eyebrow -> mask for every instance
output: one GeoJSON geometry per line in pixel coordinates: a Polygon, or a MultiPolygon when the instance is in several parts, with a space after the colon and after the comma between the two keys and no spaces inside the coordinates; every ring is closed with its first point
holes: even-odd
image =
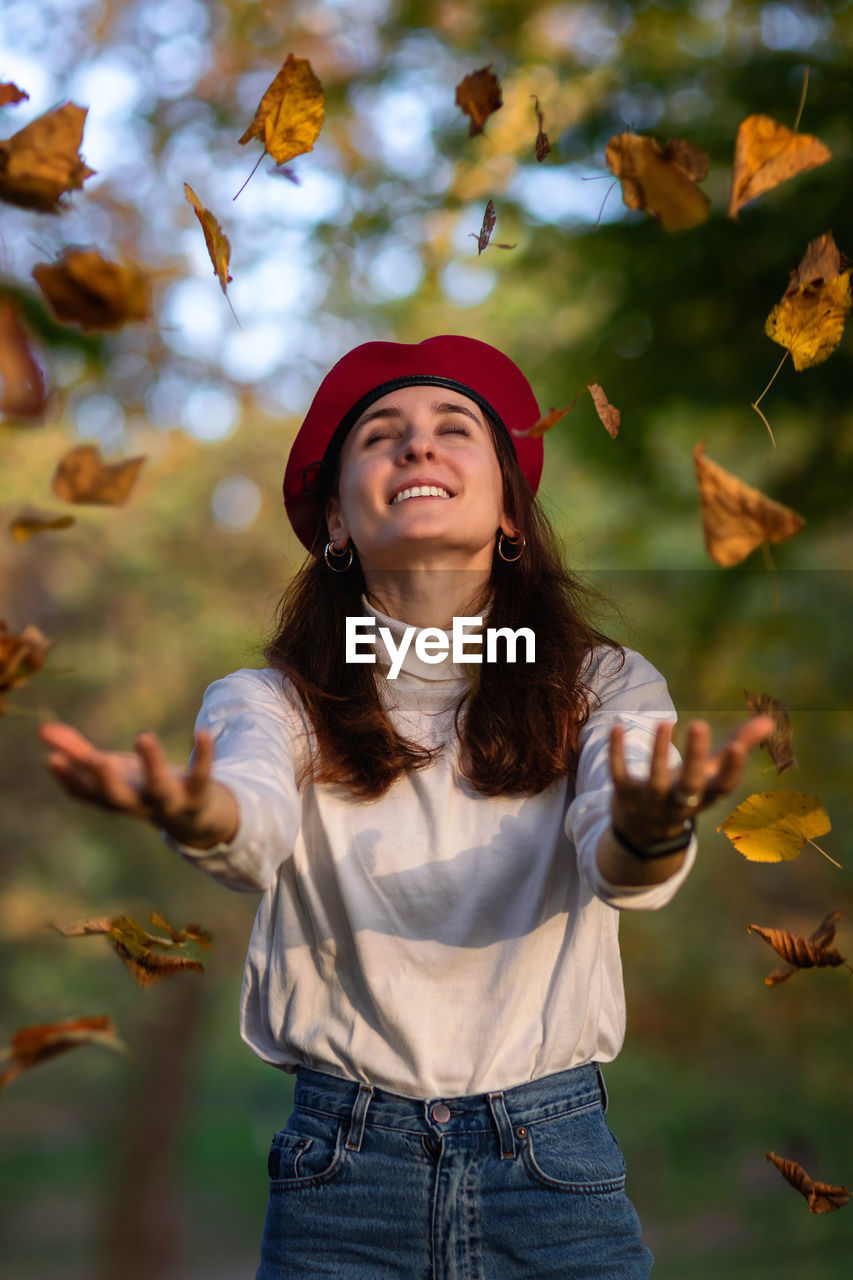
{"type": "MultiPolygon", "coordinates": [[[[450,402],[433,402],[430,407],[435,414],[445,414],[454,413],[463,415],[472,419],[478,426],[483,427],[480,419],[474,411],[463,405],[450,402]]],[[[403,412],[398,406],[387,406],[367,413],[361,420],[356,429],[359,430],[374,420],[382,418],[393,418],[398,419],[403,417],[403,412]]]]}

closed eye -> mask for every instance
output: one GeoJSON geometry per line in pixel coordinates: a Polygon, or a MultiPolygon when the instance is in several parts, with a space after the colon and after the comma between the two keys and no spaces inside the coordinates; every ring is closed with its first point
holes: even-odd
{"type": "MultiPolygon", "coordinates": [[[[374,431],[365,441],[365,446],[369,445],[379,438],[392,438],[392,433],[388,432],[374,431]]],[[[443,434],[452,433],[458,433],[466,436],[470,436],[470,432],[466,427],[450,425],[444,429],[443,434]]]]}

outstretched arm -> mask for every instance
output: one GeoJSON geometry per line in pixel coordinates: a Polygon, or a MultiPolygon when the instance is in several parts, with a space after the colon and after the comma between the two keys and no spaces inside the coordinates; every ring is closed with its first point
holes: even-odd
{"type": "Polygon", "coordinates": [[[74,797],[104,809],[151,822],[181,843],[204,850],[233,839],[239,825],[239,809],[235,796],[227,786],[212,779],[213,741],[208,731],[198,730],[192,762],[186,771],[169,764],[158,738],[152,733],[139,733],[133,753],[100,750],[73,727],[57,721],[39,726],[39,736],[52,750],[44,763],[63,788],[74,797]]]}
{"type": "MultiPolygon", "coordinates": [[[[716,753],[711,751],[711,727],[703,720],[690,721],[687,728],[687,740],[681,768],[671,768],[667,762],[673,723],[662,723],[657,728],[647,776],[633,777],[628,773],[624,753],[624,727],[618,724],[612,727],[609,740],[610,768],[613,784],[611,807],[612,827],[623,833],[638,847],[675,837],[685,829],[685,819],[693,818],[740,785],[747,753],[772,733],[774,721],[761,715],[740,723],[716,753]]],[[[606,880],[615,885],[652,885],[672,877],[682,864],[686,850],[649,860],[635,855],[616,840],[611,829],[602,838],[597,850],[598,868],[606,880]]]]}

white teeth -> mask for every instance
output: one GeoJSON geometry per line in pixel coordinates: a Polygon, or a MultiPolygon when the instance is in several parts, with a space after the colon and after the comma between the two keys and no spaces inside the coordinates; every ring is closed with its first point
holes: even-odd
{"type": "Polygon", "coordinates": [[[434,486],[415,486],[402,491],[395,496],[392,501],[392,505],[396,504],[405,500],[410,497],[414,497],[427,496],[449,498],[451,495],[445,489],[434,486]]]}

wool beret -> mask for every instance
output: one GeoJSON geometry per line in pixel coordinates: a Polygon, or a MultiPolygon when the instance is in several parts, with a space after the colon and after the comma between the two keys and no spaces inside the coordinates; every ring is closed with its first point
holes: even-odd
{"type": "Polygon", "coordinates": [[[375,341],[359,345],[340,359],[322,381],[290,450],[283,483],[284,505],[292,526],[303,545],[316,554],[323,552],[318,540],[324,516],[324,505],[340,449],[349,430],[371,404],[394,390],[411,385],[436,385],[455,390],[475,401],[507,435],[514,448],[520,469],[535,495],[543,466],[543,439],[517,438],[511,432],[530,428],[542,415],[527,378],[512,360],[496,348],[480,340],[458,335],[441,335],[413,344],[375,341]]]}

